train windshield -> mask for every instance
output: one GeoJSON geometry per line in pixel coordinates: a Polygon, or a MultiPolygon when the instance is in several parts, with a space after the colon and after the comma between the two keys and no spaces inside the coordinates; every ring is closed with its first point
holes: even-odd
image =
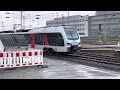
{"type": "Polygon", "coordinates": [[[78,40],[79,38],[79,37],[76,30],[73,28],[64,28],[67,38],[67,39],[72,40],[78,40]]]}

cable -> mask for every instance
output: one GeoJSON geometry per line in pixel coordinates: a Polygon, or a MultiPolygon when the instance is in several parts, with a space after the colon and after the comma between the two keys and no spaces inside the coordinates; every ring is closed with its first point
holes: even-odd
{"type": "MultiPolygon", "coordinates": [[[[38,15],[35,15],[29,12],[29,11],[23,11],[23,16],[27,17],[25,19],[29,19],[29,21],[26,20],[26,22],[32,21],[32,19],[34,19],[34,23],[33,22],[31,22],[31,24],[38,23],[39,20],[39,24],[43,23],[42,24],[48,20],[54,19],[55,17],[57,17],[57,14],[56,13],[58,13],[59,17],[61,15],[62,16],[62,14],[66,14],[67,12],[66,11],[57,11],[57,12],[53,12],[53,13],[39,14],[39,11],[36,14],[38,15]],[[36,17],[39,17],[39,19],[36,19],[36,17]]],[[[2,15],[3,16],[3,14],[7,13],[7,15],[9,15],[10,18],[9,20],[11,21],[11,18],[13,20],[13,17],[15,22],[14,23],[16,23],[20,21],[20,13],[17,12],[20,12],[20,11],[14,11],[14,12],[11,12],[11,11],[2,11],[2,12],[0,12],[2,15]],[[8,12],[8,13],[7,13],[8,12]],[[16,13],[17,13],[17,14],[16,13]],[[14,15],[14,16],[13,16],[14,15]]],[[[7,26],[8,29],[8,26],[9,26],[9,28],[13,26],[12,24],[11,25],[10,24],[7,26]]],[[[5,19],[1,21],[5,22],[5,24],[6,24],[5,19]]],[[[2,17],[2,18],[5,18],[5,17],[2,17]]],[[[34,11],[33,11],[34,12],[34,11]]],[[[8,23],[8,22],[7,22],[8,23]]],[[[6,25],[5,26],[6,26],[6,25]]]]}

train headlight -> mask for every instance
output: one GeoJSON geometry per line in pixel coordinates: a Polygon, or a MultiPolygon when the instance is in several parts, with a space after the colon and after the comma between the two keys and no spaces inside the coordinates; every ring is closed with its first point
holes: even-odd
{"type": "Polygon", "coordinates": [[[71,43],[67,43],[67,45],[73,45],[71,43]]]}

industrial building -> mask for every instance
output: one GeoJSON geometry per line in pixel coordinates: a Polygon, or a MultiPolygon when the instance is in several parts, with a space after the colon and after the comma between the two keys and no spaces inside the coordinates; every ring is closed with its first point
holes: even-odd
{"type": "Polygon", "coordinates": [[[120,13],[120,11],[96,11],[96,15],[100,15],[109,14],[120,13]]]}
{"type": "Polygon", "coordinates": [[[102,14],[105,12],[98,12],[100,13],[96,12],[98,14],[94,16],[90,16],[89,19],[89,26],[88,24],[89,31],[88,29],[89,33],[88,32],[90,38],[91,37],[96,37],[100,35],[107,37],[108,36],[112,37],[119,36],[120,36],[120,13],[115,13],[108,11],[109,12],[106,11],[105,13],[113,13],[111,14],[102,14]],[[101,13],[102,13],[101,15],[97,15],[101,13]]]}
{"type": "Polygon", "coordinates": [[[53,19],[55,20],[46,21],[46,27],[57,26],[66,25],[64,26],[68,25],[66,26],[71,26],[75,27],[78,32],[79,33],[81,37],[88,37],[88,16],[89,18],[88,14],[87,16],[76,15],[74,16],[65,17],[57,18],[53,19]]]}

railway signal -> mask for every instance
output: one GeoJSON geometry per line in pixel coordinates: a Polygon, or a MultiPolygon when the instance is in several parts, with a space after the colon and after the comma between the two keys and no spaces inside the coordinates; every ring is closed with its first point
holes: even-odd
{"type": "Polygon", "coordinates": [[[101,26],[103,25],[99,24],[99,30],[101,35],[102,30],[101,26]]]}

